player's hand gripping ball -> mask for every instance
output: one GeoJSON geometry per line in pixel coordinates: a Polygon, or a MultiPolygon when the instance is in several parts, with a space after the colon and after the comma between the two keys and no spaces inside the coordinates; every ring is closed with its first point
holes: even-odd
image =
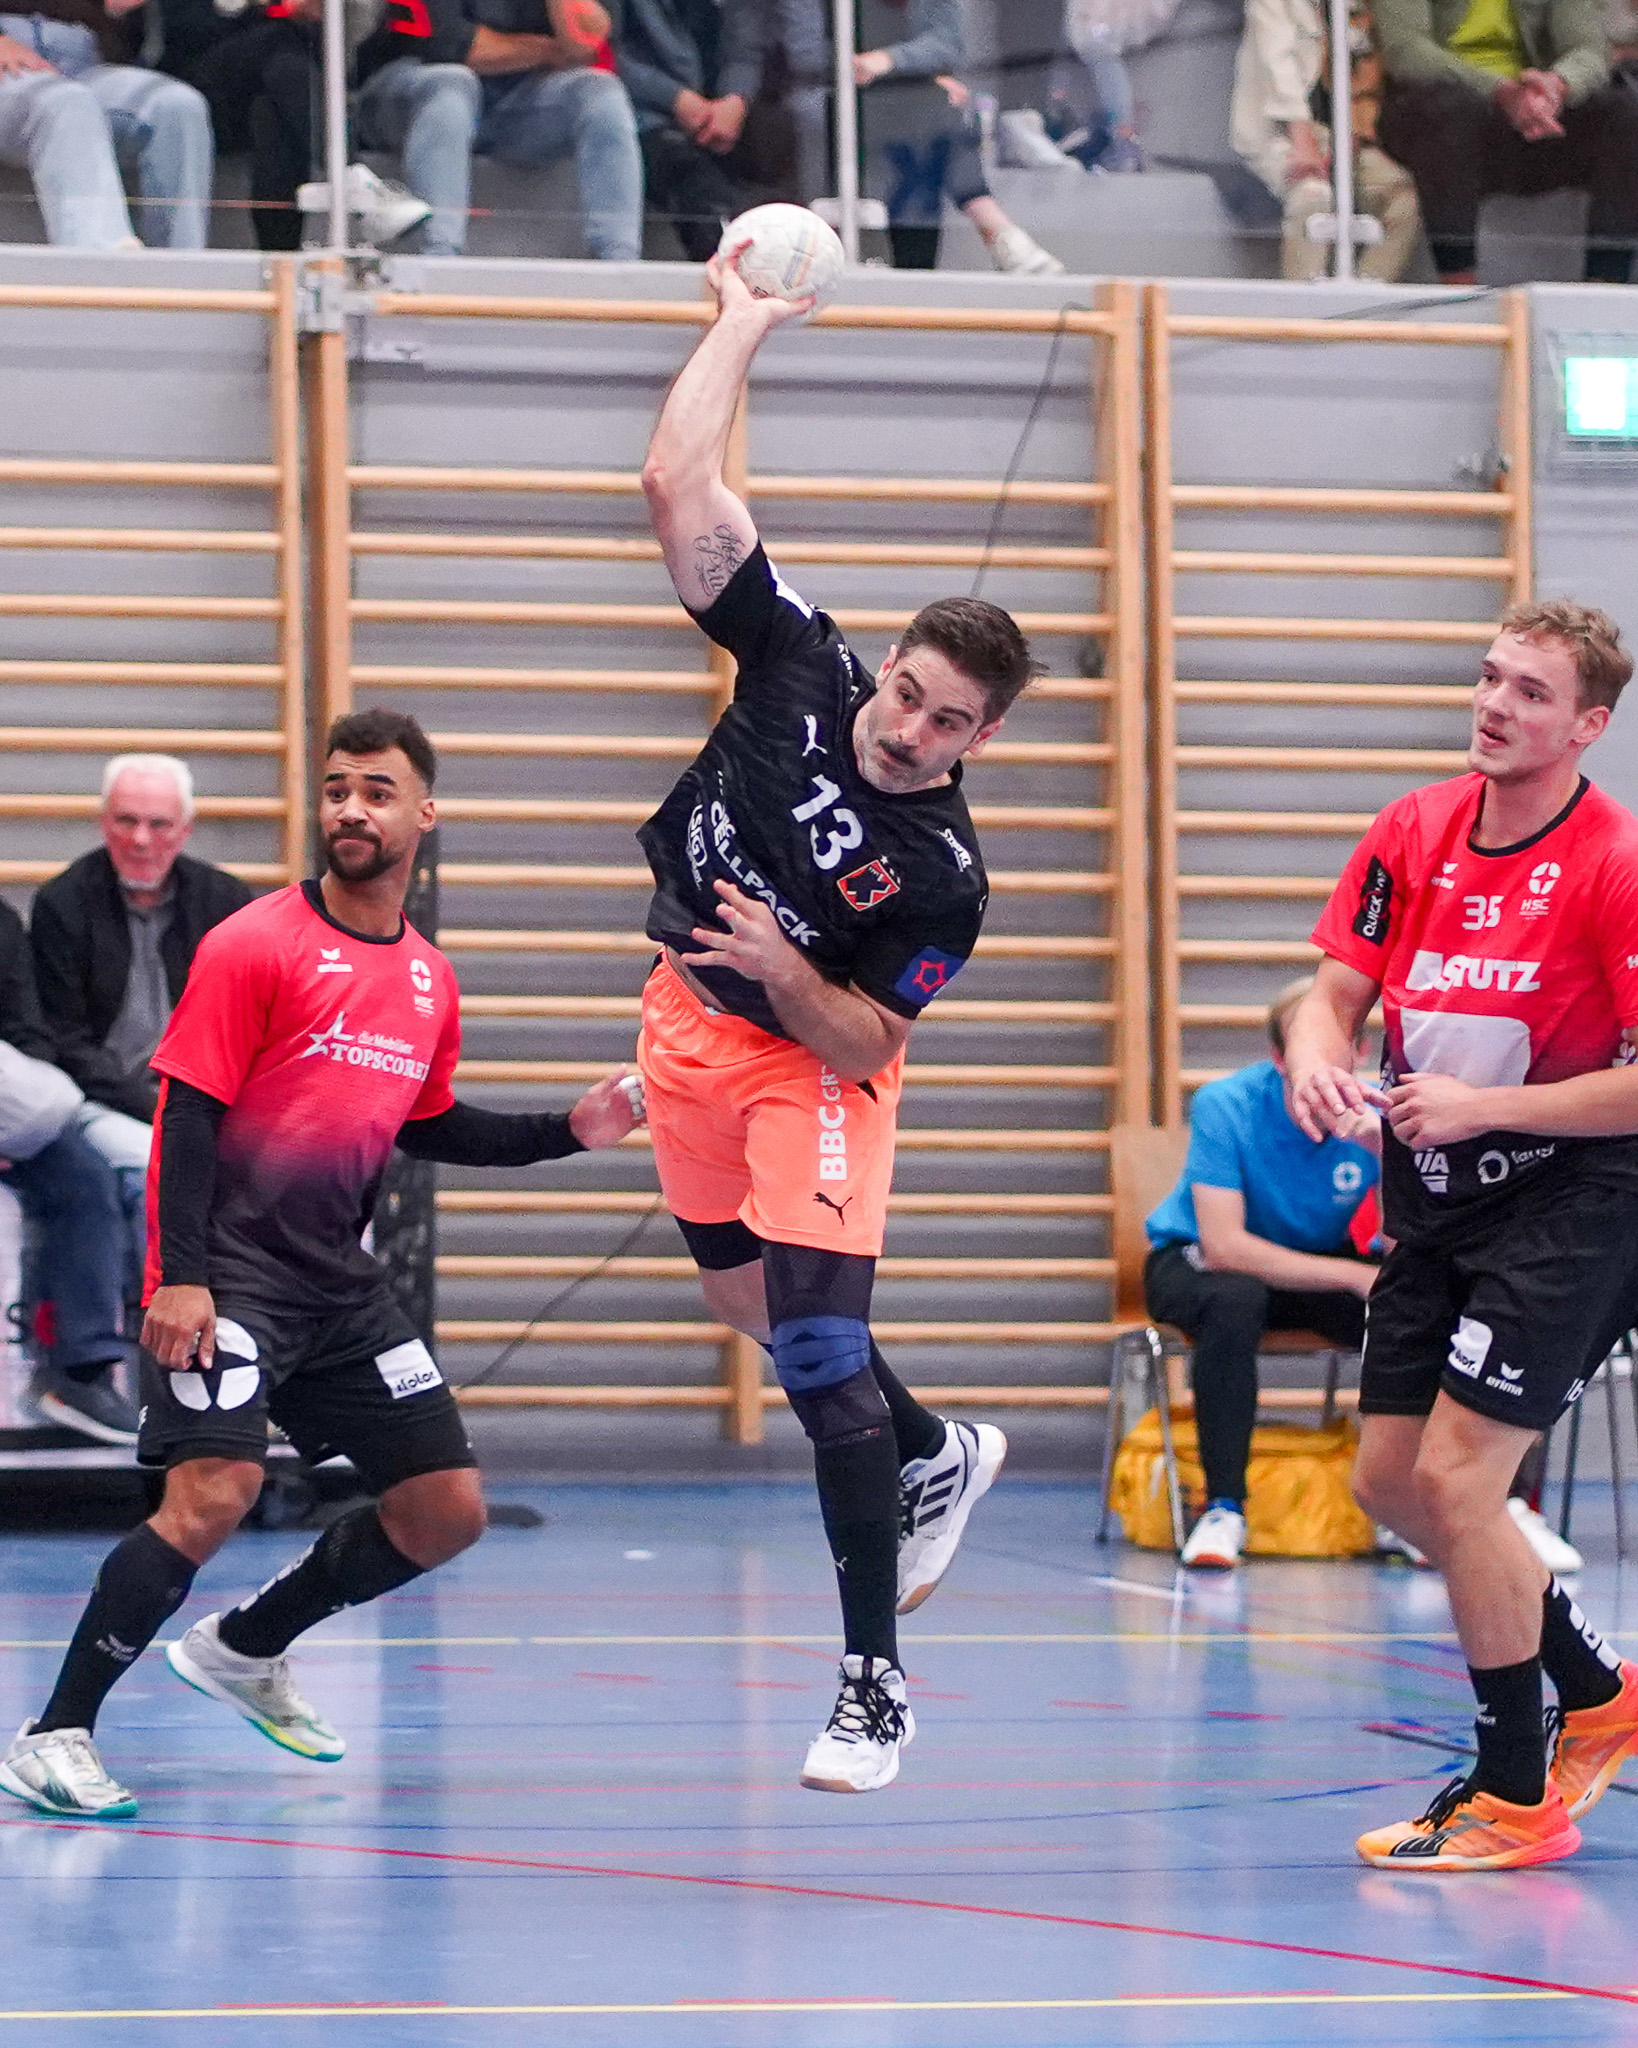
{"type": "Polygon", "coordinates": [[[847,262],[840,238],[818,215],[804,207],[786,203],[770,203],[747,210],[727,225],[719,246],[718,259],[725,262],[738,255],[733,267],[754,296],[795,303],[810,298],[814,304],[799,318],[806,320],[834,296],[847,262]]]}

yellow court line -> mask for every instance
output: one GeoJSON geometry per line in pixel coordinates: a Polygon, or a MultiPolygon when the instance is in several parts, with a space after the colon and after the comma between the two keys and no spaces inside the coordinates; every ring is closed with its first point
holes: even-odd
{"type": "Polygon", "coordinates": [[[718,2016],[739,2014],[816,2013],[1146,2010],[1251,2007],[1567,2001],[1582,1994],[1554,1989],[1431,1993],[1256,1993],[1149,1995],[1098,1998],[943,2001],[884,1998],[695,2001],[659,2003],[461,2004],[375,2004],[168,2008],[0,2010],[0,2022],[144,2020],[328,2019],[378,2017],[718,2016]]]}

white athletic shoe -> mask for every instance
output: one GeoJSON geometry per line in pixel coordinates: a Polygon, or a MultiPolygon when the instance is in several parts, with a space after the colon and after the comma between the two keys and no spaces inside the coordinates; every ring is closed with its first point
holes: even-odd
{"type": "Polygon", "coordinates": [[[174,1673],[192,1688],[233,1708],[276,1744],[313,1761],[335,1762],[345,1754],[345,1740],[296,1692],[286,1657],[254,1658],[237,1653],[221,1642],[217,1631],[221,1616],[212,1614],[188,1629],[183,1638],[168,1645],[166,1659],[174,1673]]]}
{"type": "Polygon", "coordinates": [[[1386,1525],[1378,1524],[1375,1529],[1375,1547],[1377,1554],[1386,1559],[1400,1559],[1416,1568],[1431,1569],[1431,1561],[1418,1547],[1386,1525]]]}
{"type": "Polygon", "coordinates": [[[1553,1529],[1539,1512],[1531,1508],[1526,1500],[1511,1496],[1507,1504],[1509,1513],[1539,1561],[1555,1574],[1577,1573],[1585,1567],[1582,1555],[1553,1529]]]}
{"type": "Polygon", "coordinates": [[[33,1721],[27,1721],[0,1762],[0,1787],[45,1813],[80,1818],[130,1818],[139,1811],[135,1795],[112,1779],[104,1768],[88,1730],[79,1727],[35,1733],[33,1721]]]}
{"type": "Polygon", "coordinates": [[[901,1749],[914,1740],[915,1722],[907,1703],[904,1673],[882,1660],[847,1654],[841,1661],[842,1686],[830,1721],[808,1749],[800,1780],[803,1787],[839,1793],[863,1793],[885,1787],[898,1775],[901,1749]]]}
{"type": "Polygon", "coordinates": [[[433,208],[402,185],[382,178],[362,162],[347,167],[344,187],[348,213],[358,218],[361,240],[378,248],[401,237],[428,218],[433,208]]]}
{"type": "Polygon", "coordinates": [[[938,1451],[903,1466],[900,1477],[901,1535],[898,1556],[898,1614],[911,1613],[932,1595],[950,1565],[972,1509],[997,1477],[1007,1452],[1007,1439],[994,1425],[946,1421],[944,1440],[938,1451]]]}
{"type": "Polygon", "coordinates": [[[1035,276],[1062,275],[1066,269],[1063,261],[1043,247],[1024,228],[1010,223],[998,232],[988,247],[992,263],[998,271],[1009,274],[1035,276]]]}
{"type": "Polygon", "coordinates": [[[1230,1570],[1238,1565],[1246,1540],[1246,1519],[1241,1511],[1213,1504],[1197,1521],[1182,1550],[1181,1563],[1187,1567],[1216,1570],[1230,1570]]]}

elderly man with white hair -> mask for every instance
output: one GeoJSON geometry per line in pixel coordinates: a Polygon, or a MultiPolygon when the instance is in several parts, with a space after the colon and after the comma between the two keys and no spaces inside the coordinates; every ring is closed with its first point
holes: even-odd
{"type": "Polygon", "coordinates": [[[141,1192],[159,1086],[147,1065],[184,986],[195,950],[206,932],[251,900],[249,887],[221,869],[183,853],[194,824],[193,778],[185,761],[161,754],[126,754],[108,761],[103,775],[102,843],[38,890],[30,925],[40,1003],[59,1063],[85,1092],[81,1132],[123,1177],[134,1231],[141,1229],[141,1192]]]}

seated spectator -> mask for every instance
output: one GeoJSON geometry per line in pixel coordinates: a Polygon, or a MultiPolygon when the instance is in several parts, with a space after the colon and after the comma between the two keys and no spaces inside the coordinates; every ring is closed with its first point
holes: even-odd
{"type": "Polygon", "coordinates": [[[50,244],[104,250],[137,246],[121,176],[121,165],[134,169],[141,197],[137,220],[142,240],[153,247],[188,249],[205,247],[213,168],[210,118],[203,98],[189,86],[123,60],[133,46],[115,17],[129,13],[136,0],[122,0],[105,11],[95,0],[41,0],[27,15],[0,11],[0,162],[29,170],[50,244]]]}
{"type": "Polygon", "coordinates": [[[86,1094],[82,1132],[102,1157],[122,1174],[133,1228],[140,1232],[142,1179],[146,1169],[159,1084],[147,1065],[186,981],[195,949],[205,932],[250,901],[252,892],[233,875],[182,854],[193,825],[193,781],[185,762],[164,755],[123,755],[108,761],[103,777],[102,846],[81,857],[36,892],[31,922],[36,979],[57,1062],[86,1094]]]}
{"type": "Polygon", "coordinates": [[[1063,34],[1086,72],[1095,100],[1094,116],[1079,134],[1059,136],[1059,145],[1091,168],[1113,174],[1138,172],[1143,168],[1135,95],[1125,54],[1162,34],[1177,10],[1177,0],[1067,0],[1063,34]]]}
{"type": "MultiPolygon", "coordinates": [[[[1234,149],[1283,206],[1282,275],[1289,280],[1314,280],[1331,270],[1331,246],[1309,238],[1309,221],[1334,211],[1330,129],[1317,117],[1316,100],[1329,109],[1329,35],[1321,0],[1247,0],[1245,29],[1237,58],[1231,120],[1234,149]]],[[[1420,227],[1414,180],[1377,144],[1382,69],[1366,0],[1351,0],[1350,23],[1355,209],[1381,223],[1382,239],[1360,250],[1357,274],[1389,283],[1403,277],[1415,253],[1420,227]]]]}
{"type": "Polygon", "coordinates": [[[1382,148],[1409,169],[1415,181],[1437,271],[1446,284],[1473,283],[1479,202],[1489,193],[1534,194],[1570,187],[1586,189],[1590,199],[1585,275],[1589,281],[1627,282],[1638,232],[1638,96],[1611,80],[1603,23],[1596,0],[1376,0],[1376,16],[1386,81],[1379,131],[1382,148]]]}
{"type": "MultiPolygon", "coordinates": [[[[41,1145],[37,1129],[29,1135],[27,1157],[0,1158],[0,1178],[19,1198],[31,1241],[25,1256],[26,1289],[32,1303],[50,1304],[49,1341],[33,1382],[34,1404],[45,1418],[104,1443],[135,1444],[137,1414],[115,1383],[115,1369],[131,1352],[123,1334],[125,1296],[121,1199],[114,1172],[74,1126],[74,1089],[62,1084],[62,1107],[50,1117],[58,1132],[41,1145]]],[[[0,901],[0,1039],[32,1061],[54,1062],[54,1042],[43,1021],[28,938],[16,912],[0,901]]]]}
{"type": "Polygon", "coordinates": [[[1184,1545],[1183,1564],[1224,1570],[1237,1565],[1245,1540],[1246,1471],[1258,1400],[1257,1347],[1265,1330],[1312,1329],[1339,1348],[1358,1349],[1363,1342],[1364,1303],[1377,1270],[1350,1243],[1349,1224],[1378,1179],[1376,1121],[1362,1118],[1358,1141],[1332,1136],[1317,1145],[1292,1121],[1286,1096],[1284,1052],[1288,1019],[1312,984],[1307,978],[1283,989],[1267,1015],[1271,1057],[1201,1088],[1193,1099],[1189,1148],[1179,1185],[1145,1221],[1152,1248],[1143,1273],[1149,1314],[1184,1331],[1191,1341],[1195,1417],[1208,1506],[1184,1545]]]}
{"type": "Polygon", "coordinates": [[[635,107],[651,210],[672,224],[690,261],[704,262],[716,251],[724,223],[754,200],[749,166],[737,155],[763,75],[766,25],[762,0],[608,0],[615,64],[635,107]]]}
{"type": "Polygon", "coordinates": [[[977,126],[968,88],[953,74],[965,57],[959,0],[865,0],[860,13],[860,32],[868,42],[884,32],[899,35],[855,57],[855,81],[868,94],[862,117],[869,147],[884,150],[895,180],[887,204],[895,268],[936,268],[944,196],[971,220],[997,270],[1024,275],[1062,274],[1065,265],[1009,218],[992,195],[979,152],[977,126]]]}

